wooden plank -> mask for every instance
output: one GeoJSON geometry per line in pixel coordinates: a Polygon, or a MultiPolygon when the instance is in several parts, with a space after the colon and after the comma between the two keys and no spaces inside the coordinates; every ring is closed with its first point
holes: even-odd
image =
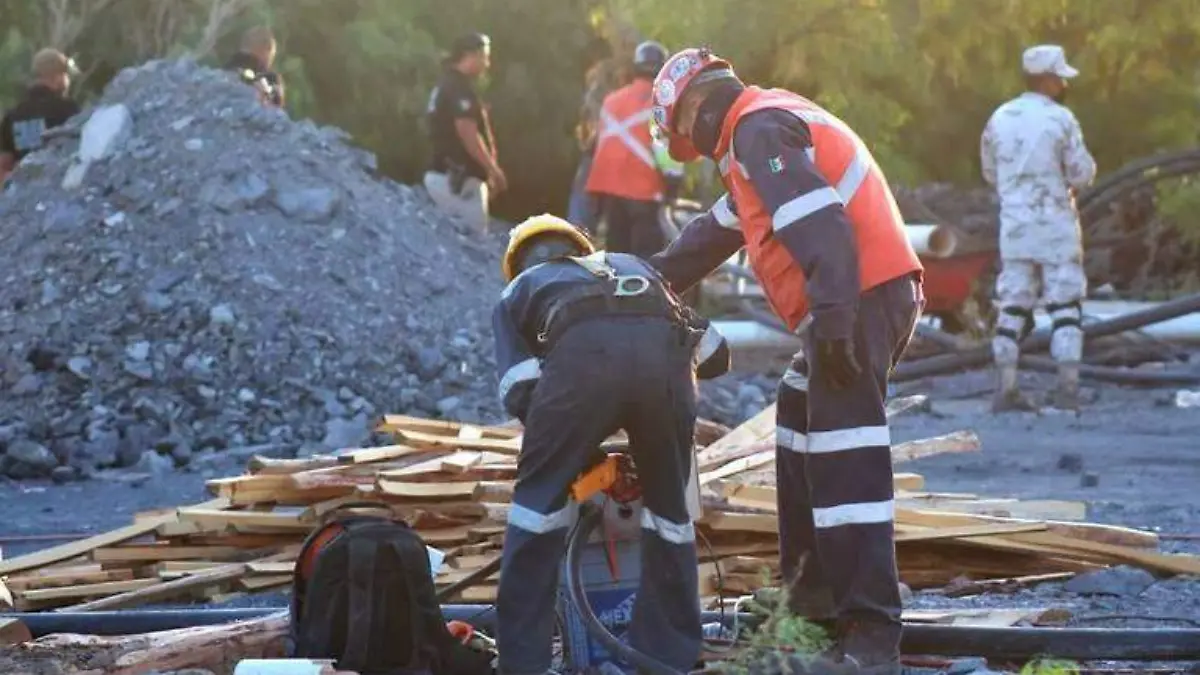
{"type": "MultiPolygon", "coordinates": [[[[415,417],[387,413],[376,427],[377,431],[384,433],[393,433],[403,429],[452,436],[457,435],[464,425],[456,422],[415,417]]],[[[519,435],[522,430],[519,421],[514,420],[504,425],[481,427],[480,430],[485,438],[511,439],[519,435]]]]}
{"type": "Polygon", "coordinates": [[[337,457],[330,455],[316,455],[305,458],[284,459],[264,457],[256,455],[248,461],[247,468],[249,472],[256,475],[265,474],[289,474],[303,471],[336,466],[339,462],[337,457]]]}
{"type": "Polygon", "coordinates": [[[897,505],[921,510],[940,511],[987,516],[1038,520],[1081,521],[1086,518],[1087,504],[1080,502],[1053,500],[977,499],[949,499],[934,497],[919,499],[910,498],[897,494],[897,505]]]}
{"type": "Polygon", "coordinates": [[[20,599],[32,603],[36,603],[54,600],[72,599],[102,596],[109,596],[139,589],[158,583],[158,579],[150,578],[148,579],[135,579],[53,588],[28,590],[20,594],[20,599]]]}
{"type": "Polygon", "coordinates": [[[45,566],[86,555],[98,549],[122,543],[152,533],[159,525],[176,519],[175,513],[144,519],[131,525],[81,540],[71,542],[14,558],[7,561],[0,561],[0,576],[45,566]]]}
{"type": "Polygon", "coordinates": [[[391,497],[414,499],[458,499],[469,500],[473,498],[480,483],[474,482],[421,483],[380,480],[377,484],[378,490],[384,495],[391,497]]]}
{"type": "Polygon", "coordinates": [[[121,609],[180,596],[199,588],[226,583],[236,579],[248,572],[247,563],[230,563],[165,581],[160,579],[140,580],[150,582],[137,588],[99,599],[70,606],[58,611],[92,611],[121,609]]]}
{"type": "MultiPolygon", "coordinates": [[[[713,471],[727,462],[755,455],[768,449],[773,449],[776,426],[776,406],[772,404],[721,438],[697,453],[697,461],[701,474],[713,471]]],[[[926,397],[918,395],[910,397],[905,397],[889,402],[887,414],[889,419],[925,402],[926,397]]]]}
{"type": "Polygon", "coordinates": [[[245,591],[254,592],[260,592],[268,589],[282,587],[290,585],[294,579],[293,575],[289,574],[280,574],[276,575],[266,575],[241,578],[237,580],[237,586],[245,591]]]}
{"type": "Polygon", "coordinates": [[[415,431],[401,430],[396,432],[397,437],[413,445],[425,447],[471,450],[481,450],[495,452],[512,456],[517,456],[520,452],[520,443],[518,439],[495,439],[491,438],[473,439],[462,439],[451,436],[443,436],[415,431]]]}
{"type": "Polygon", "coordinates": [[[950,433],[945,435],[905,442],[892,447],[891,454],[893,463],[900,463],[940,454],[955,453],[978,452],[981,447],[980,439],[973,431],[965,430],[950,433]]]}
{"type": "Polygon", "coordinates": [[[394,445],[354,450],[337,455],[339,464],[366,464],[393,460],[429,452],[428,448],[418,448],[407,445],[394,445]]]}
{"type": "Polygon", "coordinates": [[[1116,526],[1091,523],[1074,523],[1051,521],[1034,521],[958,513],[918,510],[899,508],[896,513],[897,525],[912,524],[928,527],[951,527],[978,524],[988,524],[1005,523],[1013,524],[1037,522],[1046,526],[1046,531],[1066,537],[1088,541],[1124,546],[1132,548],[1157,548],[1159,538],[1153,533],[1116,526]]]}
{"type": "Polygon", "coordinates": [[[195,522],[207,527],[218,529],[232,528],[241,531],[259,528],[268,528],[275,530],[306,532],[311,529],[311,525],[301,521],[302,513],[237,511],[223,511],[208,509],[185,508],[179,510],[179,519],[184,522],[195,522]]]}
{"type": "Polygon", "coordinates": [[[893,478],[894,490],[899,491],[903,490],[912,491],[918,491],[924,489],[925,479],[921,474],[896,472],[893,478]]]}
{"type": "Polygon", "coordinates": [[[283,561],[281,562],[254,562],[248,563],[248,568],[251,573],[267,575],[290,574],[294,572],[295,561],[283,561]]]}
{"type": "Polygon", "coordinates": [[[700,523],[714,531],[724,531],[755,532],[769,534],[778,534],[778,520],[775,515],[759,514],[718,512],[714,511],[706,514],[700,523]]]}
{"type": "MultiPolygon", "coordinates": [[[[939,454],[950,453],[973,452],[978,451],[981,446],[978,436],[970,431],[960,431],[940,436],[901,443],[890,448],[893,462],[898,463],[939,454]]],[[[755,453],[728,463],[716,469],[701,474],[700,479],[701,486],[706,484],[766,465],[774,461],[775,451],[772,440],[757,445],[755,453]]]]}
{"type": "Polygon", "coordinates": [[[445,458],[441,457],[436,457],[406,467],[381,471],[375,475],[381,479],[394,479],[399,480],[427,474],[432,474],[442,472],[442,465],[445,458]]]}
{"type": "Polygon", "coordinates": [[[465,450],[456,452],[442,459],[440,466],[440,470],[454,473],[463,473],[480,464],[484,458],[484,453],[479,451],[467,451],[465,450]]]}
{"type": "Polygon", "coordinates": [[[772,404],[750,419],[740,425],[723,437],[697,453],[697,465],[702,475],[717,468],[728,462],[744,456],[747,448],[764,439],[774,437],[775,429],[776,406],[772,404]]]}
{"type": "Polygon", "coordinates": [[[418,533],[427,545],[435,546],[460,543],[468,541],[470,537],[470,526],[465,526],[435,529],[421,529],[418,533]]]}
{"type": "MultiPolygon", "coordinates": [[[[249,563],[231,563],[171,581],[154,580],[154,584],[132,591],[69,607],[59,611],[91,611],[121,609],[142,604],[146,604],[184,595],[194,590],[210,586],[221,586],[249,572],[249,563]]],[[[296,544],[278,553],[252,562],[275,562],[293,559],[298,554],[300,545],[296,544]]]]}
{"type": "Polygon", "coordinates": [[[979,536],[1044,531],[1048,528],[1044,523],[998,523],[993,524],[952,527],[905,529],[898,526],[898,530],[895,536],[896,543],[907,542],[922,542],[943,539],[959,539],[979,536]]]}
{"type": "Polygon", "coordinates": [[[0,577],[0,609],[12,609],[15,605],[14,598],[12,593],[6,584],[4,579],[0,577]]]}
{"type": "Polygon", "coordinates": [[[12,592],[21,592],[27,590],[51,588],[118,581],[126,581],[134,578],[133,570],[127,568],[119,569],[103,570],[96,564],[94,571],[81,572],[77,571],[65,571],[59,574],[27,575],[9,578],[6,583],[12,592]]]}
{"type": "Polygon", "coordinates": [[[514,485],[514,481],[480,481],[477,485],[472,497],[475,501],[494,503],[503,503],[510,502],[513,493],[514,485]]]}
{"type": "Polygon", "coordinates": [[[92,552],[92,559],[98,563],[156,562],[170,560],[216,560],[233,557],[244,553],[244,549],[232,546],[172,546],[148,545],[105,548],[97,549],[92,552]]]}

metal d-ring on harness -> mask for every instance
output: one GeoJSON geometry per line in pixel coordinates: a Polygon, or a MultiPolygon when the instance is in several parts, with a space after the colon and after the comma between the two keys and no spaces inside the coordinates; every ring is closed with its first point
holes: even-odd
{"type": "Polygon", "coordinates": [[[566,258],[585,269],[603,283],[587,284],[568,290],[549,307],[540,321],[537,342],[545,350],[572,325],[584,319],[602,315],[642,315],[667,317],[678,323],[684,323],[679,305],[667,291],[655,292],[654,282],[644,274],[620,274],[606,259],[603,251],[584,257],[572,257],[566,258]]]}

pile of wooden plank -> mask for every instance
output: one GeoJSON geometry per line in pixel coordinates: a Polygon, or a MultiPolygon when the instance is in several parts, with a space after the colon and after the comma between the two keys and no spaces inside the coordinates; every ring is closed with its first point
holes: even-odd
{"type": "MultiPolygon", "coordinates": [[[[408,520],[430,545],[447,554],[435,582],[444,588],[499,557],[521,440],[519,425],[485,427],[391,415],[384,417],[379,428],[392,434],[396,444],[298,459],[252,458],[245,475],[209,481],[212,501],[137,515],[131,526],[0,562],[0,605],[24,611],[117,609],[169,601],[220,601],[238,595],[287,587],[301,540],[333,510],[365,500],[408,520]]],[[[921,475],[896,472],[898,549],[902,578],[915,589],[982,580],[1075,572],[1115,563],[1130,563],[1158,572],[1200,574],[1200,559],[1156,553],[1157,538],[1151,533],[1085,523],[1083,505],[1069,502],[1028,502],[925,492],[921,475]]],[[[747,593],[774,579],[778,549],[774,478],[774,411],[771,407],[733,431],[705,421],[697,425],[698,463],[705,515],[700,519],[703,596],[747,593]]],[[[978,451],[978,439],[968,431],[893,446],[896,463],[940,453],[978,451]]],[[[495,598],[495,575],[455,597],[457,602],[490,602],[495,598]]],[[[616,436],[606,444],[610,450],[622,447],[625,439],[616,436]]],[[[902,400],[889,413],[899,413],[906,403],[902,400]]]]}

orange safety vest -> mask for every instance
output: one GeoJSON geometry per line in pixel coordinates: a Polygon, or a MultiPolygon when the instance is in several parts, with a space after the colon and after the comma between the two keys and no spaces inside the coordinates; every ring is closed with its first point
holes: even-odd
{"type": "Polygon", "coordinates": [[[586,187],[586,192],[604,194],[632,200],[653,201],[661,199],[665,187],[653,154],[650,126],[652,118],[651,104],[652,82],[642,77],[605,96],[599,116],[599,127],[593,161],[586,187]]]}
{"type": "Polygon", "coordinates": [[[781,242],[775,238],[772,218],[734,154],[732,146],[733,133],[740,119],[755,111],[774,108],[789,111],[805,121],[810,129],[812,144],[807,153],[819,172],[835,190],[854,232],[860,268],[860,290],[864,291],[895,278],[924,270],[908,239],[903,220],[885,177],[861,139],[842,121],[812,102],[796,94],[780,89],[765,90],[754,86],[747,88],[733,104],[724,122],[716,153],[723,181],[735,205],[751,265],[774,312],[794,331],[805,323],[809,308],[803,270],[781,242]]]}

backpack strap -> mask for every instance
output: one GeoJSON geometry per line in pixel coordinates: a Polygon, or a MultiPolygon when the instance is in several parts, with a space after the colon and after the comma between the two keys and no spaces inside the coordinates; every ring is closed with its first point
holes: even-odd
{"type": "Polygon", "coordinates": [[[413,548],[408,541],[393,540],[390,545],[401,567],[400,572],[406,581],[409,604],[409,614],[410,638],[413,648],[411,654],[412,660],[407,664],[406,669],[418,670],[435,667],[438,651],[430,646],[429,625],[430,618],[426,614],[426,595],[423,582],[428,580],[421,575],[419,569],[412,569],[413,548]]]}
{"type": "Polygon", "coordinates": [[[348,547],[348,597],[346,641],[343,655],[338,664],[342,669],[361,670],[368,662],[369,648],[372,637],[373,603],[376,596],[374,587],[375,569],[378,551],[377,542],[373,538],[361,537],[350,540],[348,547]]]}

